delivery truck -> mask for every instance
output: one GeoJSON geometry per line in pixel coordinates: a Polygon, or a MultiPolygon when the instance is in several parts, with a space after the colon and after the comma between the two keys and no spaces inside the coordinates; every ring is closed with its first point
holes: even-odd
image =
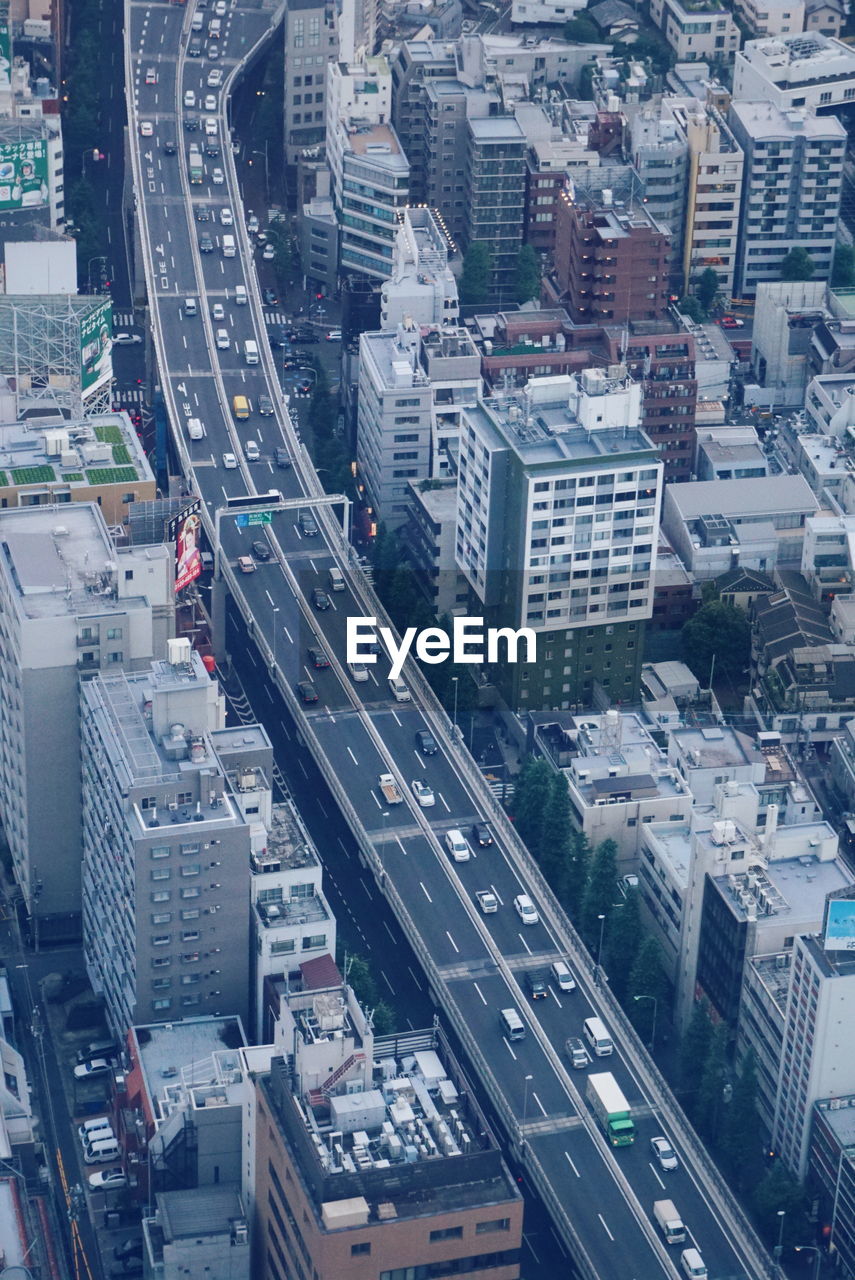
{"type": "Polygon", "coordinates": [[[391,773],[385,773],[380,775],[378,784],[381,792],[387,804],[392,805],[402,803],[403,797],[400,789],[394,777],[391,773]]]}
{"type": "Polygon", "coordinates": [[[588,1076],[587,1098],[595,1113],[599,1122],[611,1145],[616,1147],[630,1145],[635,1141],[635,1129],[629,1106],[612,1073],[596,1073],[588,1076]]]}
{"type": "Polygon", "coordinates": [[[684,1242],[686,1237],[685,1227],[672,1200],[660,1200],[655,1202],[653,1208],[654,1216],[667,1244],[676,1244],[684,1242]]]}

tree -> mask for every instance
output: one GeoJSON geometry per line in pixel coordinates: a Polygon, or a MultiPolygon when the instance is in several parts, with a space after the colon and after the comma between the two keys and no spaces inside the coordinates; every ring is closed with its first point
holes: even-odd
{"type": "MultiPolygon", "coordinates": [[[[627,990],[630,974],[636,961],[642,941],[643,935],[639,906],[639,896],[637,890],[630,890],[624,902],[609,907],[604,944],[604,962],[612,989],[617,999],[623,1003],[627,990]]],[[[612,885],[612,901],[614,892],[612,885]]]]}
{"type": "Polygon", "coordinates": [[[608,916],[614,900],[617,875],[616,862],[617,846],[613,840],[607,839],[597,846],[592,857],[589,877],[583,896],[580,915],[580,933],[596,961],[601,927],[600,915],[608,916]]]}
{"type": "Polygon", "coordinates": [[[757,1090],[756,1059],[753,1049],[749,1049],[741,1059],[738,1076],[733,1088],[731,1101],[726,1107],[720,1145],[725,1162],[729,1167],[738,1190],[742,1191],[755,1184],[758,1163],[763,1141],[763,1133],[757,1109],[757,1090]]]}
{"type": "Polygon", "coordinates": [[[517,258],[515,269],[514,297],[516,302],[520,304],[536,299],[540,294],[541,270],[540,262],[534,249],[529,244],[525,244],[520,248],[517,258]]]}
{"type": "Polygon", "coordinates": [[[679,311],[696,323],[702,323],[706,317],[703,309],[697,298],[687,295],[680,300],[677,305],[679,311]]]}
{"type": "Polygon", "coordinates": [[[787,254],[782,262],[780,274],[782,280],[791,282],[806,281],[810,280],[815,272],[815,263],[806,250],[801,246],[794,246],[787,254]]]}
{"type": "Polygon", "coordinates": [[[565,886],[574,843],[571,821],[571,808],[569,792],[565,775],[560,771],[551,777],[549,798],[545,810],[541,835],[541,846],[540,865],[545,877],[558,898],[563,902],[565,894],[565,886]]]}
{"type": "Polygon", "coordinates": [[[685,1099],[686,1110],[691,1114],[694,1099],[699,1083],[699,1067],[707,1058],[713,1033],[713,1027],[710,1019],[708,1002],[704,999],[694,1005],[690,1019],[683,1036],[680,1052],[680,1080],[685,1099]]]}
{"type": "Polygon", "coordinates": [[[735,606],[718,601],[711,601],[702,606],[684,626],[681,635],[682,658],[702,683],[708,681],[714,658],[715,669],[736,681],[740,678],[750,659],[750,629],[745,613],[735,606]]]}
{"type": "Polygon", "coordinates": [[[516,824],[520,837],[527,845],[533,856],[539,860],[541,852],[541,841],[546,807],[550,796],[552,776],[552,771],[546,760],[527,757],[516,783],[513,804],[516,824]]]}
{"type": "Polygon", "coordinates": [[[761,1234],[770,1245],[776,1245],[780,1228],[779,1212],[785,1212],[783,1237],[785,1249],[795,1243],[811,1239],[811,1227],[807,1220],[808,1198],[804,1188],[778,1160],[773,1165],[756,1186],[753,1197],[753,1202],[761,1234]]]}
{"type": "Polygon", "coordinates": [[[692,1117],[696,1127],[702,1135],[715,1142],[718,1136],[723,1117],[723,1109],[726,1105],[723,1094],[726,1083],[726,1058],[729,1033],[727,1025],[721,1021],[714,1028],[706,1058],[696,1065],[696,1071],[700,1070],[700,1079],[694,1102],[694,1113],[692,1117]]]}
{"type": "Polygon", "coordinates": [[[598,30],[593,23],[583,12],[577,17],[565,23],[563,30],[563,40],[572,43],[596,43],[600,38],[598,30]]]}
{"type": "Polygon", "coordinates": [[[464,257],[463,266],[459,287],[460,301],[465,305],[475,305],[484,303],[488,300],[492,269],[491,252],[486,242],[474,241],[470,245],[464,257]]]}
{"type": "Polygon", "coordinates": [[[562,905],[571,917],[575,919],[580,911],[584,892],[588,877],[591,853],[589,841],[583,832],[573,832],[569,859],[563,887],[562,905]]]}
{"type": "MultiPolygon", "coordinates": [[[[630,1019],[642,1040],[647,1044],[652,1038],[655,1024],[660,1013],[665,1014],[663,1006],[666,994],[665,976],[663,969],[661,948],[653,936],[649,935],[641,942],[626,985],[626,997],[624,1003],[630,1019]]],[[[614,977],[610,974],[610,980],[614,988],[614,977]]],[[[637,892],[632,892],[630,898],[637,897],[637,892]]],[[[665,1025],[663,1019],[659,1026],[665,1025]]]]}
{"type": "Polygon", "coordinates": [[[855,249],[848,245],[838,245],[835,252],[831,280],[832,287],[841,288],[849,288],[855,286],[855,249]]]}
{"type": "Polygon", "coordinates": [[[695,290],[695,295],[704,312],[708,313],[719,290],[720,284],[718,273],[711,267],[707,267],[702,273],[698,280],[695,290]]]}

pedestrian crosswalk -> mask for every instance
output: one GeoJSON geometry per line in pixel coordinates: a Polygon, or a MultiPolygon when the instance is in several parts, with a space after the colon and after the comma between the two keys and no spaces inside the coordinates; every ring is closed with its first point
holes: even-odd
{"type": "Polygon", "coordinates": [[[113,399],[118,404],[144,404],[146,400],[145,392],[139,388],[133,389],[118,389],[114,391],[113,399]]]}
{"type": "Polygon", "coordinates": [[[283,313],[277,312],[264,312],[264,322],[268,326],[284,325],[290,322],[289,317],[283,313]]]}
{"type": "Polygon", "coordinates": [[[113,312],[113,321],[114,329],[122,329],[132,327],[135,323],[135,317],[133,312],[128,313],[122,312],[113,312]]]}

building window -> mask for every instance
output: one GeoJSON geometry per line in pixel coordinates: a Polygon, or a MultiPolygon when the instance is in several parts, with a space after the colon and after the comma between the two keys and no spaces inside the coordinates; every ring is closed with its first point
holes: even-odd
{"type": "Polygon", "coordinates": [[[172,1003],[170,998],[153,999],[152,1006],[153,1010],[165,1010],[170,1008],[172,1003]]]}
{"type": "Polygon", "coordinates": [[[429,1238],[431,1242],[452,1239],[462,1239],[463,1231],[462,1225],[448,1228],[431,1231],[429,1238]]]}
{"type": "Polygon", "coordinates": [[[510,1218],[500,1218],[502,1219],[489,1220],[482,1222],[476,1223],[476,1234],[484,1234],[501,1231],[509,1231],[510,1227],[510,1218]]]}
{"type": "Polygon", "coordinates": [[[295,939],[287,939],[273,942],[271,946],[271,955],[293,954],[295,950],[295,939]]]}
{"type": "Polygon", "coordinates": [[[152,904],[169,902],[171,895],[169,890],[160,891],[154,892],[150,895],[152,904]]]}
{"type": "Polygon", "coordinates": [[[200,889],[195,887],[181,889],[181,898],[185,900],[192,899],[199,897],[201,893],[200,889]]]}
{"type": "Polygon", "coordinates": [[[151,870],[151,877],[152,881],[159,881],[168,880],[171,875],[171,870],[168,868],[156,868],[151,870]]]}
{"type": "Polygon", "coordinates": [[[302,937],[302,950],[308,950],[317,949],[326,945],[326,934],[316,934],[302,937]]]}
{"type": "Polygon", "coordinates": [[[153,860],[165,858],[169,856],[171,851],[169,847],[156,847],[151,849],[150,855],[153,860]]]}
{"type": "Polygon", "coordinates": [[[371,1246],[370,1242],[364,1242],[362,1243],[351,1245],[351,1256],[366,1256],[370,1254],[371,1250],[371,1246]]]}
{"type": "Polygon", "coordinates": [[[151,945],[155,947],[169,945],[171,940],[170,935],[153,935],[151,938],[151,945]]]}
{"type": "Polygon", "coordinates": [[[151,919],[151,923],[154,925],[163,925],[171,923],[171,912],[152,914],[151,919]]]}

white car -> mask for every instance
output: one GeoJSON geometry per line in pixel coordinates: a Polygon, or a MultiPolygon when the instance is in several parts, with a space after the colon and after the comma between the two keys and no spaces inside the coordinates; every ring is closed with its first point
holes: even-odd
{"type": "Polygon", "coordinates": [[[149,137],[153,136],[153,124],[148,121],[142,121],[140,124],[140,134],[144,137],[149,137]]]}
{"type": "Polygon", "coordinates": [[[146,69],[145,80],[145,85],[157,85],[157,71],[155,67],[150,67],[146,69]]]}
{"type": "Polygon", "coordinates": [[[213,88],[219,87],[222,85],[223,73],[220,68],[213,68],[208,72],[207,81],[207,86],[213,88]]]}
{"type": "Polygon", "coordinates": [[[342,341],[342,333],[341,329],[333,329],[327,332],[326,337],[326,341],[342,341]]]}
{"type": "Polygon", "coordinates": [[[123,333],[114,334],[112,340],[114,344],[123,345],[134,345],[142,343],[143,340],[141,336],[136,334],[129,334],[123,333]]]}
{"type": "Polygon", "coordinates": [[[88,1179],[88,1184],[91,1190],[109,1190],[121,1188],[127,1185],[127,1176],[122,1169],[118,1168],[106,1169],[90,1175],[88,1179]]]}
{"type": "Polygon", "coordinates": [[[539,919],[539,915],[532,901],[528,895],[524,894],[514,897],[514,907],[523,924],[528,925],[533,925],[538,923],[539,919]]]}
{"type": "Polygon", "coordinates": [[[237,459],[233,452],[225,452],[222,456],[223,465],[225,469],[237,469],[238,465],[237,459]]]}
{"type": "Polygon", "coordinates": [[[204,105],[203,109],[208,112],[215,112],[217,109],[217,97],[213,94],[207,94],[204,99],[204,105]]]}
{"type": "Polygon", "coordinates": [[[213,168],[211,176],[211,180],[214,185],[224,185],[224,174],[222,169],[218,168],[213,168]]]}
{"type": "Polygon", "coordinates": [[[186,90],[183,99],[183,104],[185,108],[195,108],[196,104],[196,98],[194,90],[186,90]]]}
{"type": "Polygon", "coordinates": [[[671,1145],[664,1136],[657,1136],[650,1139],[650,1148],[661,1169],[665,1171],[672,1171],[678,1169],[678,1159],[671,1145]]]}
{"type": "Polygon", "coordinates": [[[471,852],[468,844],[462,833],[459,829],[452,829],[446,833],[445,840],[446,845],[452,857],[455,862],[468,862],[471,856],[471,852]]]}
{"type": "Polygon", "coordinates": [[[362,683],[369,681],[369,672],[367,666],[360,662],[348,663],[349,671],[354,682],[362,683]]]}
{"type": "Polygon", "coordinates": [[[204,124],[204,132],[206,137],[217,137],[218,133],[218,125],[215,117],[206,117],[204,124]]]}
{"type": "Polygon", "coordinates": [[[265,261],[272,261],[275,257],[275,247],[271,244],[266,244],[263,249],[262,258],[265,261]]]}
{"type": "Polygon", "coordinates": [[[79,1065],[74,1068],[74,1078],[79,1081],[83,1081],[107,1074],[111,1069],[111,1065],[106,1059],[98,1058],[79,1065]]]}
{"type": "Polygon", "coordinates": [[[258,233],[260,226],[258,217],[254,214],[250,213],[247,219],[247,229],[250,234],[254,234],[258,233]]]}
{"type": "Polygon", "coordinates": [[[223,304],[219,303],[215,303],[212,307],[212,319],[216,321],[223,321],[225,318],[225,313],[223,304]]]}
{"type": "Polygon", "coordinates": [[[435,806],[435,797],[433,791],[425,781],[416,779],[412,781],[411,786],[412,791],[420,806],[424,808],[435,806]]]}
{"type": "Polygon", "coordinates": [[[222,226],[233,226],[234,222],[233,215],[231,209],[227,207],[223,207],[220,212],[220,221],[222,226]]]}
{"type": "Polygon", "coordinates": [[[226,15],[227,9],[227,5],[226,0],[217,0],[214,6],[214,15],[221,18],[226,15]]]}

